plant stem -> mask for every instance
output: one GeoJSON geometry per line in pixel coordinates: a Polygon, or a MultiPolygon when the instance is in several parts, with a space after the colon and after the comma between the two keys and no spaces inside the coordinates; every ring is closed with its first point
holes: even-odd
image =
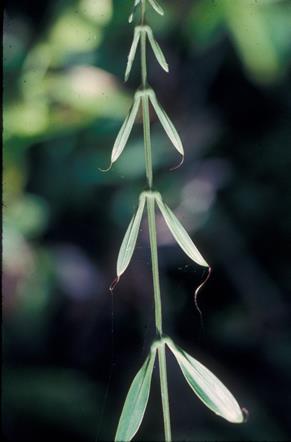
{"type": "Polygon", "coordinates": [[[142,83],[143,89],[145,89],[147,85],[147,73],[146,54],[146,34],[143,29],[143,31],[141,33],[141,67],[142,79],[142,83]]]}
{"type": "Polygon", "coordinates": [[[165,343],[158,348],[159,370],[162,402],[163,414],[164,424],[165,442],[171,442],[171,424],[170,420],[169,399],[168,393],[167,372],[166,364],[165,343]]]}
{"type": "MultiPolygon", "coordinates": [[[[155,199],[149,196],[147,199],[147,206],[148,218],[149,232],[151,255],[153,280],[155,307],[155,322],[157,335],[161,338],[163,333],[162,328],[162,314],[161,301],[159,277],[158,257],[157,246],[156,224],[155,213],[155,199]]],[[[165,346],[163,343],[158,349],[159,368],[161,393],[163,413],[165,440],[167,442],[171,442],[171,428],[169,406],[167,375],[165,350],[165,346]]]]}
{"type": "Polygon", "coordinates": [[[152,267],[153,281],[154,294],[155,308],[155,318],[156,332],[159,338],[161,338],[163,333],[162,326],[162,318],[161,297],[160,293],[159,272],[158,262],[157,243],[156,227],[155,212],[155,199],[151,197],[147,197],[147,202],[148,224],[149,229],[149,233],[151,256],[152,267]]]}
{"type": "MultiPolygon", "coordinates": [[[[145,157],[145,162],[146,174],[148,182],[149,189],[151,189],[153,184],[152,158],[151,151],[150,121],[149,116],[149,106],[148,97],[144,96],[142,99],[143,125],[144,135],[145,157]]],[[[146,36],[145,32],[141,32],[141,62],[142,84],[143,90],[145,90],[147,86],[147,74],[146,51],[146,36]]],[[[145,4],[144,0],[142,0],[142,13],[141,20],[142,24],[144,23],[145,11],[145,4]]]]}
{"type": "Polygon", "coordinates": [[[149,101],[147,96],[143,96],[142,99],[143,126],[144,134],[145,161],[146,174],[148,182],[149,189],[151,189],[153,184],[153,171],[152,164],[151,141],[150,129],[149,106],[149,101]]]}
{"type": "MultiPolygon", "coordinates": [[[[157,244],[155,209],[155,199],[148,195],[147,200],[147,206],[149,233],[151,256],[153,281],[155,310],[155,319],[156,333],[160,339],[163,333],[162,324],[162,312],[160,288],[157,244]]],[[[163,343],[158,349],[159,370],[163,415],[165,439],[166,442],[171,442],[171,428],[169,407],[169,403],[166,362],[165,346],[163,343]]],[[[152,156],[151,147],[150,118],[149,115],[149,104],[148,95],[142,96],[142,109],[143,123],[146,173],[149,189],[152,190],[153,180],[152,156]]],[[[146,32],[141,32],[141,65],[142,87],[144,91],[147,87],[147,74],[146,51],[146,32]]],[[[141,7],[141,25],[144,25],[145,19],[145,12],[146,0],[142,0],[141,7]]]]}

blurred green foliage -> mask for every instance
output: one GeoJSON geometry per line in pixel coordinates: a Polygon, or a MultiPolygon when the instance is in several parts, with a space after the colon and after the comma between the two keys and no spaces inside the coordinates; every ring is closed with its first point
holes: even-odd
{"type": "MultiPolygon", "coordinates": [[[[131,5],[130,0],[53,0],[40,3],[14,1],[6,5],[4,21],[3,198],[3,351],[4,357],[3,390],[4,440],[25,441],[58,439],[74,441],[111,440],[128,385],[151,340],[153,307],[147,236],[142,229],[139,247],[127,277],[122,280],[112,300],[108,295],[121,238],[145,183],[142,132],[138,124],[122,157],[109,173],[103,174],[97,168],[107,166],[113,141],[131,102],[132,92],[139,83],[139,68],[135,64],[129,86],[121,83],[133,28],[126,23],[131,5]]],[[[290,66],[291,44],[291,2],[287,0],[170,0],[163,3],[167,13],[163,19],[150,13],[148,17],[172,68],[168,76],[161,72],[152,58],[150,65],[150,81],[182,136],[186,155],[184,167],[173,173],[168,172],[177,159],[153,116],[152,123],[156,185],[198,241],[200,248],[214,268],[213,277],[201,296],[201,307],[205,313],[206,329],[202,337],[192,298],[193,289],[202,276],[176,249],[164,225],[159,225],[162,286],[167,332],[182,341],[221,376],[250,411],[250,422],[239,429],[227,425],[203,411],[184,385],[177,382],[170,394],[175,440],[288,440],[291,431],[289,419],[291,362],[288,344],[290,340],[290,277],[286,239],[290,233],[291,212],[289,194],[291,90],[290,66]]],[[[143,440],[160,440],[162,433],[159,414],[146,415],[143,440]]],[[[157,387],[148,409],[153,410],[160,399],[157,387]]],[[[176,381],[177,370],[170,359],[170,375],[176,381]]]]}

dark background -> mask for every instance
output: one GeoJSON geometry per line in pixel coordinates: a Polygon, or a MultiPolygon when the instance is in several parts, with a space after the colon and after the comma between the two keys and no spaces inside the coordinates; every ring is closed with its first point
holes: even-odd
{"type": "MultiPolygon", "coordinates": [[[[3,436],[6,441],[100,441],[113,439],[124,400],[131,381],[146,357],[154,335],[154,310],[146,216],[143,222],[134,258],[111,297],[108,288],[114,278],[118,250],[141,191],[145,188],[142,127],[139,120],[120,159],[108,174],[103,174],[97,169],[108,164],[113,144],[140,80],[139,63],[135,62],[128,85],[121,82],[134,27],[126,22],[133,2],[128,0],[30,1],[9,0],[4,11],[4,40],[3,295],[3,351],[2,404],[3,436]]],[[[168,171],[179,159],[152,112],[152,128],[155,186],[185,225],[202,253],[213,268],[212,276],[197,298],[205,320],[203,329],[193,299],[194,292],[204,275],[179,249],[158,216],[160,270],[165,332],[220,377],[249,412],[249,422],[240,426],[229,424],[211,413],[193,394],[181,375],[172,355],[167,356],[173,440],[206,441],[277,441],[290,439],[291,360],[290,343],[290,199],[291,83],[290,66],[291,44],[291,1],[254,0],[162,0],[166,13],[162,18],[149,11],[148,18],[170,64],[170,74],[165,74],[149,53],[150,82],[181,135],[185,149],[185,164],[174,172],[168,171]]],[[[163,440],[162,415],[156,369],[145,419],[135,440],[163,440]]]]}

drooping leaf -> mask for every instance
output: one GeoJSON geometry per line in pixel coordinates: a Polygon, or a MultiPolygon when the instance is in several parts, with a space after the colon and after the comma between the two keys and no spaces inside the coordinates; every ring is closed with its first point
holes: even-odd
{"type": "Polygon", "coordinates": [[[152,104],[157,115],[164,129],[174,146],[183,157],[184,155],[184,151],[182,143],[180,137],[177,132],[173,124],[164,110],[159,104],[155,95],[153,91],[149,96],[152,104]]]}
{"type": "Polygon", "coordinates": [[[164,15],[164,12],[162,8],[158,3],[157,0],[148,0],[148,1],[152,7],[158,14],[163,15],[164,15]]]}
{"type": "Polygon", "coordinates": [[[187,232],[178,219],[167,205],[162,201],[161,197],[157,197],[156,200],[159,208],[163,216],[166,223],[175,239],[182,249],[193,261],[202,266],[209,267],[207,263],[200,253],[187,232]]]}
{"type": "Polygon", "coordinates": [[[122,242],[118,257],[117,264],[117,277],[119,278],[124,272],[128,266],[132,257],[136,245],[137,237],[139,232],[140,226],[145,204],[145,198],[143,194],[140,197],[139,204],[137,210],[135,214],[132,218],[122,242]]]}
{"type": "Polygon", "coordinates": [[[128,21],[130,24],[133,20],[133,16],[135,11],[135,9],[141,1],[142,0],[135,0],[134,3],[134,5],[131,13],[129,17],[128,21]]]}
{"type": "Polygon", "coordinates": [[[134,436],[137,432],[143,419],[149,396],[153,369],[156,354],[156,350],[154,348],[135,377],[132,383],[126,398],[121,415],[115,437],[115,442],[126,442],[131,441],[134,436]]]}
{"type": "Polygon", "coordinates": [[[135,28],[134,35],[128,58],[125,75],[125,81],[127,81],[129,77],[132,66],[135,56],[137,48],[140,38],[140,30],[139,28],[135,28]]]}
{"type": "Polygon", "coordinates": [[[163,53],[159,45],[155,39],[153,35],[151,28],[147,27],[146,32],[153,51],[157,60],[163,69],[167,72],[169,72],[169,68],[167,62],[163,53]]]}
{"type": "Polygon", "coordinates": [[[140,98],[136,98],[138,99],[135,99],[133,104],[118,134],[113,147],[111,158],[111,163],[114,163],[118,158],[121,154],[127,142],[133,126],[139,107],[140,103],[140,98]]]}
{"type": "Polygon", "coordinates": [[[238,403],[234,397],[218,378],[203,365],[183,350],[174,344],[172,340],[166,338],[166,342],[168,346],[173,353],[181,369],[186,380],[194,392],[204,404],[216,414],[233,423],[242,423],[244,419],[243,413],[238,403]]]}

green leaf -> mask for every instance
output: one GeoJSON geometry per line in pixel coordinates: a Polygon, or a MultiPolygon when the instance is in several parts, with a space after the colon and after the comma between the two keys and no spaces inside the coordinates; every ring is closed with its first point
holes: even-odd
{"type": "Polygon", "coordinates": [[[164,55],[159,45],[155,39],[153,35],[153,33],[150,27],[147,27],[146,30],[147,35],[153,51],[157,60],[163,69],[167,72],[169,72],[169,68],[164,55]]]}
{"type": "Polygon", "coordinates": [[[117,277],[119,278],[124,272],[128,266],[132,257],[136,244],[137,238],[139,231],[142,217],[145,204],[145,198],[142,193],[139,200],[139,204],[137,210],[135,214],[132,218],[122,242],[118,257],[117,264],[117,277]]]}
{"type": "Polygon", "coordinates": [[[132,66],[135,56],[137,48],[140,38],[140,30],[139,28],[135,28],[134,33],[134,35],[128,58],[125,75],[125,81],[127,81],[129,77],[132,66]]]}
{"type": "Polygon", "coordinates": [[[241,409],[238,403],[234,397],[218,378],[203,365],[183,350],[174,344],[172,340],[166,337],[165,342],[173,353],[181,369],[186,380],[194,392],[204,404],[216,414],[222,417],[232,423],[241,423],[245,420],[241,409]]]}
{"type": "Polygon", "coordinates": [[[159,14],[163,16],[164,14],[164,12],[162,8],[158,3],[156,0],[148,0],[148,1],[154,10],[159,14]]]}
{"type": "Polygon", "coordinates": [[[115,441],[126,442],[131,440],[137,432],[143,419],[149,396],[153,369],[156,353],[156,349],[152,349],[150,354],[141,368],[135,377],[132,383],[126,398],[121,415],[115,437],[115,441]]]}
{"type": "Polygon", "coordinates": [[[149,93],[150,100],[159,119],[164,129],[174,146],[183,157],[184,157],[184,151],[182,143],[180,138],[173,124],[166,113],[160,105],[157,100],[156,96],[152,90],[150,94],[149,93]]]}
{"type": "Polygon", "coordinates": [[[193,261],[202,266],[209,267],[209,266],[198,250],[187,232],[180,222],[171,210],[162,200],[160,196],[156,198],[158,206],[172,234],[177,242],[183,250],[193,261]]]}
{"type": "Polygon", "coordinates": [[[142,0],[135,0],[134,3],[134,5],[131,13],[128,20],[130,24],[133,20],[133,16],[136,8],[141,1],[142,0]]]}
{"type": "Polygon", "coordinates": [[[140,98],[136,98],[138,99],[135,99],[133,104],[130,110],[128,115],[125,120],[118,134],[113,147],[111,158],[111,164],[115,162],[121,154],[127,142],[133,126],[139,107],[140,103],[140,98]]]}

